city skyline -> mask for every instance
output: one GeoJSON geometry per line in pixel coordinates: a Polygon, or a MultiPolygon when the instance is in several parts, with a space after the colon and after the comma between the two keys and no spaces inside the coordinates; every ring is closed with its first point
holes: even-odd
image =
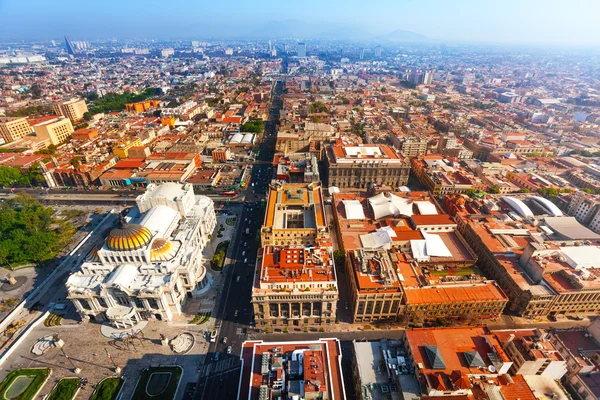
{"type": "MultiPolygon", "coordinates": [[[[172,10],[187,10],[182,14],[166,13],[159,2],[105,2],[101,5],[67,1],[57,5],[34,0],[26,10],[17,1],[10,0],[0,3],[0,41],[58,39],[66,33],[75,38],[90,40],[111,38],[126,39],[145,37],[153,39],[202,38],[234,39],[238,38],[259,39],[287,37],[301,39],[323,38],[327,39],[387,41],[392,32],[399,30],[426,36],[421,41],[449,43],[455,42],[600,47],[600,28],[593,19],[600,11],[600,4],[585,0],[566,1],[556,0],[543,2],[536,0],[523,4],[514,0],[504,1],[501,7],[471,0],[449,3],[436,0],[430,1],[425,9],[421,3],[413,1],[392,2],[386,0],[367,5],[357,2],[330,1],[325,4],[314,2],[280,4],[270,1],[253,4],[232,0],[215,4],[198,5],[187,0],[176,2],[172,10]],[[53,24],[46,23],[51,16],[53,24]]],[[[402,37],[398,41],[414,41],[410,35],[408,39],[402,37]]]]}

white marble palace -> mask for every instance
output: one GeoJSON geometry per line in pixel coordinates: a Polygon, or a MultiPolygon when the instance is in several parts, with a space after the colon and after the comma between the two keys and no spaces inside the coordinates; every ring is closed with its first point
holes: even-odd
{"type": "Polygon", "coordinates": [[[83,318],[92,318],[96,320],[109,320],[115,327],[124,328],[132,326],[141,320],[155,319],[168,321],[181,312],[181,308],[187,297],[198,297],[208,283],[207,274],[202,258],[202,252],[216,227],[216,217],[212,200],[204,195],[196,198],[191,184],[166,183],[159,186],[150,183],[145,194],[137,197],[136,204],[109,234],[101,248],[92,251],[85,262],[67,280],[68,295],[83,318]]]}

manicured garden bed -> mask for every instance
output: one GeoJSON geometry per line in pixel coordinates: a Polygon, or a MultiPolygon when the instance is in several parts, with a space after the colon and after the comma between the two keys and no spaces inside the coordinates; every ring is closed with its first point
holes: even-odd
{"type": "Polygon", "coordinates": [[[229,245],[229,241],[225,241],[218,244],[214,254],[211,261],[211,268],[216,271],[221,271],[226,258],[227,250],[229,245]]]}
{"type": "Polygon", "coordinates": [[[174,400],[179,382],[183,370],[177,366],[170,367],[150,367],[143,372],[136,387],[134,394],[132,398],[138,400],[174,400]]]}
{"type": "Polygon", "coordinates": [[[32,400],[47,380],[50,373],[50,369],[21,369],[11,372],[0,384],[0,399],[21,400],[32,400]]]}
{"type": "Polygon", "coordinates": [[[197,313],[195,317],[188,323],[190,324],[194,324],[199,325],[203,324],[208,321],[211,315],[211,312],[206,312],[208,313],[197,313]]]}
{"type": "Polygon", "coordinates": [[[47,400],[72,400],[79,388],[81,382],[80,378],[64,378],[59,381],[50,394],[47,400]]]}
{"type": "Polygon", "coordinates": [[[117,396],[121,388],[123,383],[123,379],[116,377],[107,378],[100,382],[97,386],[95,390],[89,400],[114,400],[117,396]]]}

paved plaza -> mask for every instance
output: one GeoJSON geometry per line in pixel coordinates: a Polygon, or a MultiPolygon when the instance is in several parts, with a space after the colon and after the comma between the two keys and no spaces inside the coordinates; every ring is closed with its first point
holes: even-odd
{"type": "MultiPolygon", "coordinates": [[[[46,395],[51,391],[55,383],[62,378],[79,376],[88,380],[88,384],[80,391],[79,398],[89,398],[98,382],[107,377],[120,375],[115,373],[115,365],[121,368],[121,373],[126,379],[122,392],[124,400],[130,398],[135,388],[140,372],[149,366],[172,365],[180,365],[184,370],[177,398],[182,398],[186,383],[196,383],[200,373],[210,373],[204,366],[204,358],[209,345],[207,332],[214,328],[216,322],[213,316],[201,325],[189,324],[198,312],[213,313],[224,283],[224,275],[210,269],[210,260],[219,242],[231,239],[234,232],[233,215],[218,215],[217,226],[224,225],[220,237],[215,234],[211,244],[207,246],[203,255],[206,268],[212,279],[210,287],[198,298],[188,299],[181,315],[175,316],[172,322],[144,321],[131,330],[119,330],[91,321],[81,321],[70,301],[64,301],[68,308],[60,311],[64,316],[59,326],[48,327],[40,323],[1,367],[0,378],[4,378],[10,371],[20,368],[47,367],[52,369],[52,375],[39,395],[46,395]],[[186,331],[194,337],[194,344],[186,354],[176,354],[169,345],[165,346],[161,341],[162,336],[171,340],[186,331]],[[52,345],[47,346],[48,338],[56,335],[65,343],[62,349],[52,345]],[[139,329],[141,333],[128,340],[126,335],[139,329]],[[46,348],[45,354],[37,355],[31,351],[35,348],[38,354],[40,348],[46,348]],[[74,368],[80,368],[81,372],[77,375],[73,372],[74,368]],[[34,346],[41,339],[43,345],[34,346]],[[112,355],[113,361],[107,356],[107,352],[112,355]]],[[[229,366],[223,365],[218,367],[227,370],[229,366]]]]}

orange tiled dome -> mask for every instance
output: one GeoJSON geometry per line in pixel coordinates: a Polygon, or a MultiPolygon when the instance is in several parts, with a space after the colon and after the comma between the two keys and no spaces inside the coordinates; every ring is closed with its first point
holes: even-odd
{"type": "Polygon", "coordinates": [[[165,261],[171,259],[175,254],[177,249],[172,242],[166,239],[162,238],[157,238],[152,244],[150,255],[152,261],[165,261]]]}
{"type": "Polygon", "coordinates": [[[114,251],[124,251],[140,249],[146,246],[152,240],[152,233],[144,226],[137,224],[130,224],[122,223],[120,227],[113,229],[109,234],[107,240],[107,246],[114,251]]]}

